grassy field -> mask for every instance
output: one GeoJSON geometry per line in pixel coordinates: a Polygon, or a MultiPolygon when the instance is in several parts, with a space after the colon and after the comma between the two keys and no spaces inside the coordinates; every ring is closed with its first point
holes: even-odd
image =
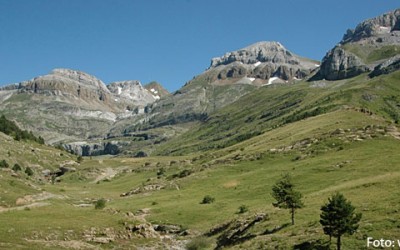
{"type": "Polygon", "coordinates": [[[356,235],[343,237],[343,249],[367,249],[367,237],[390,239],[396,240],[400,232],[400,192],[398,188],[400,177],[399,135],[397,125],[399,72],[388,76],[368,79],[363,75],[353,79],[332,83],[302,83],[292,86],[267,87],[248,95],[213,115],[203,124],[158,148],[158,155],[142,158],[129,158],[104,156],[85,158],[78,164],[76,156],[47,146],[29,142],[17,142],[1,133],[0,160],[5,159],[11,167],[0,169],[0,249],[174,249],[181,249],[194,238],[206,242],[207,249],[215,249],[223,232],[209,232],[230,222],[243,222],[262,212],[266,218],[252,226],[241,240],[225,247],[231,249],[319,249],[325,249],[328,236],[324,235],[319,222],[320,208],[333,193],[341,191],[363,215],[356,235]],[[290,173],[298,190],[303,194],[305,207],[296,211],[295,224],[291,227],[289,211],[272,207],[271,186],[285,173],[290,173]],[[66,163],[75,169],[61,176],[54,182],[43,177],[43,169],[54,171],[66,163]],[[154,232],[155,225],[179,227],[179,233],[154,232]],[[102,198],[107,201],[104,209],[95,209],[95,203],[102,198]],[[211,204],[201,204],[205,195],[216,199],[211,204]],[[23,170],[15,173],[9,169],[16,163],[20,164],[23,170]],[[35,173],[31,177],[22,171],[29,166],[35,173]],[[248,210],[240,213],[241,206],[248,210]]]}

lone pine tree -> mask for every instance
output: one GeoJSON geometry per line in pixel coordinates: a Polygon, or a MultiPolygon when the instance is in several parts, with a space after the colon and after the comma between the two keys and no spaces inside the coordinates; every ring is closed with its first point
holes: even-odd
{"type": "Polygon", "coordinates": [[[295,190],[294,191],[294,186],[291,180],[291,176],[289,174],[285,174],[280,180],[276,182],[272,189],[272,196],[276,201],[273,206],[286,209],[290,209],[292,226],[294,223],[294,218],[295,210],[303,207],[304,205],[301,199],[302,197],[301,193],[295,190]]]}

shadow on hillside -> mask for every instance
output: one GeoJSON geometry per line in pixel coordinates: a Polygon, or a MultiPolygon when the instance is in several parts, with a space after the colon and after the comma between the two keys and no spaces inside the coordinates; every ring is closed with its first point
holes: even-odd
{"type": "Polygon", "coordinates": [[[272,229],[266,229],[266,231],[262,234],[265,235],[274,234],[274,233],[278,232],[283,229],[291,225],[289,224],[291,223],[285,223],[285,224],[278,226],[272,229]]]}
{"type": "Polygon", "coordinates": [[[251,228],[256,224],[265,220],[268,219],[268,215],[261,213],[255,214],[246,218],[241,218],[235,219],[229,222],[218,226],[210,230],[205,236],[210,236],[219,235],[217,238],[217,245],[215,249],[220,249],[242,243],[251,239],[252,239],[258,236],[251,232],[251,228]]]}
{"type": "Polygon", "coordinates": [[[330,246],[329,241],[323,241],[319,239],[319,240],[306,241],[302,243],[298,244],[293,247],[294,250],[329,250],[330,248],[330,246]]]}

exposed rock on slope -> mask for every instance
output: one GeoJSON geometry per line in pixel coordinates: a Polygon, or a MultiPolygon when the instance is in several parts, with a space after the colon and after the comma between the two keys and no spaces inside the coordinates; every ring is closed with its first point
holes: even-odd
{"type": "Polygon", "coordinates": [[[154,94],[146,89],[137,81],[128,81],[111,83],[108,87],[100,80],[93,76],[83,72],[69,69],[55,69],[50,74],[38,77],[31,80],[0,88],[0,111],[19,122],[23,128],[38,132],[49,143],[67,142],[98,138],[103,138],[113,126],[116,121],[130,117],[139,117],[144,111],[144,107],[159,99],[154,94]]]}
{"type": "Polygon", "coordinates": [[[353,77],[368,71],[368,67],[363,63],[361,59],[352,53],[345,50],[338,46],[328,52],[328,53],[325,57],[321,66],[320,73],[325,79],[330,80],[335,80],[349,78],[353,77]]]}
{"type": "Polygon", "coordinates": [[[234,78],[247,77],[252,82],[258,79],[265,84],[271,83],[269,79],[273,77],[282,79],[283,80],[302,79],[311,73],[312,70],[318,67],[315,61],[299,57],[286,49],[283,45],[278,42],[259,42],[237,51],[230,52],[221,57],[212,58],[210,68],[211,69],[219,67],[218,79],[223,80],[227,78],[234,78]]]}
{"type": "Polygon", "coordinates": [[[159,99],[159,96],[156,96],[142,86],[140,82],[135,80],[131,81],[125,81],[113,82],[107,86],[110,91],[114,96],[116,102],[120,102],[127,105],[130,109],[134,106],[142,108],[147,105],[159,99]]]}
{"type": "Polygon", "coordinates": [[[371,77],[373,77],[378,76],[384,74],[388,74],[395,71],[400,70],[400,55],[398,55],[391,58],[375,67],[373,71],[368,75],[371,77]]]}
{"type": "Polygon", "coordinates": [[[88,102],[92,105],[96,103],[103,107],[107,107],[107,109],[112,109],[112,100],[110,92],[102,81],[93,76],[83,72],[67,69],[55,69],[48,75],[37,77],[31,80],[20,83],[17,88],[20,93],[33,93],[37,94],[59,96],[74,99],[79,99],[88,102]]]}
{"type": "Polygon", "coordinates": [[[386,37],[385,33],[386,34],[396,31],[400,31],[400,8],[391,12],[386,13],[382,15],[362,22],[356,26],[353,30],[349,29],[342,39],[342,44],[350,42],[357,42],[363,39],[367,39],[373,37],[377,37],[381,36],[386,37]]]}
{"type": "Polygon", "coordinates": [[[379,64],[400,52],[400,9],[399,9],[365,21],[357,25],[355,29],[347,31],[341,42],[326,54],[322,61],[320,70],[314,79],[338,80],[353,77],[372,70],[379,64]]]}

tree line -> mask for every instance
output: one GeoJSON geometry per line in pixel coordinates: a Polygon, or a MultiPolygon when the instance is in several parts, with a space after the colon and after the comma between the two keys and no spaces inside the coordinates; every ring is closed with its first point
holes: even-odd
{"type": "Polygon", "coordinates": [[[0,132],[2,132],[7,135],[12,136],[15,140],[19,141],[24,140],[34,141],[40,144],[44,144],[45,142],[43,138],[41,136],[37,137],[30,131],[29,132],[25,130],[20,129],[14,121],[8,120],[4,115],[0,115],[0,132]]]}

